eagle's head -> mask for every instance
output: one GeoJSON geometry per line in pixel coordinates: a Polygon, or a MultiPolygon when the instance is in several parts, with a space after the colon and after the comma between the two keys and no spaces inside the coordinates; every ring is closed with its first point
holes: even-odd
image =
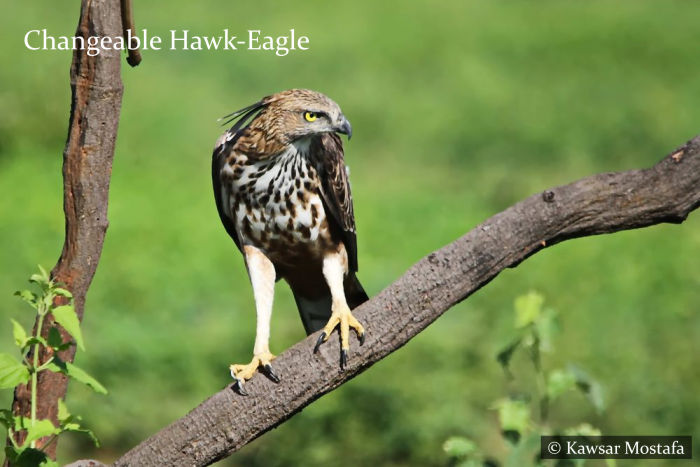
{"type": "Polygon", "coordinates": [[[292,144],[308,142],[313,136],[331,132],[345,134],[350,138],[353,130],[337,103],[321,93],[305,89],[292,89],[267,96],[254,104],[227,115],[227,123],[236,122],[228,132],[231,137],[236,139],[234,150],[259,157],[269,156],[280,153],[292,144]]]}

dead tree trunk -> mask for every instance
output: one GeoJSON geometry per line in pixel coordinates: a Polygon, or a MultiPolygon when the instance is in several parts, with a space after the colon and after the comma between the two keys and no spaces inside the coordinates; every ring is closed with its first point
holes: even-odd
{"type": "MultiPolygon", "coordinates": [[[[88,57],[86,49],[74,51],[70,74],[72,96],[68,135],[63,157],[65,240],[60,259],[50,274],[55,280],[64,284],[74,294],[76,314],[82,319],[86,295],[98,264],[108,223],[107,216],[108,193],[123,90],[120,74],[120,51],[102,49],[98,55],[88,57]]],[[[82,0],[79,22],[76,35],[85,38],[92,36],[121,36],[122,30],[120,0],[82,0]]],[[[39,419],[51,419],[57,424],[57,402],[65,396],[68,380],[64,374],[45,371],[38,374],[38,397],[36,414],[39,419]]],[[[29,416],[31,399],[29,385],[20,385],[14,391],[13,413],[29,416]]],[[[60,353],[61,360],[72,362],[75,354],[75,345],[60,353]]],[[[55,323],[46,318],[41,334],[45,337],[55,323]]],[[[55,457],[56,444],[44,448],[51,457],[55,457]]],[[[63,340],[70,340],[69,335],[62,330],[63,340]]],[[[48,355],[40,355],[41,363],[47,359],[48,355]]],[[[18,436],[23,438],[26,433],[20,432],[18,436]]]]}
{"type": "Polygon", "coordinates": [[[323,345],[317,355],[311,353],[318,335],[312,335],[281,354],[273,363],[282,383],[276,384],[261,376],[256,376],[245,387],[250,396],[239,396],[230,386],[215,394],[192,411],[137,446],[115,462],[114,466],[169,466],[174,465],[205,466],[229,455],[260,435],[282,423],[311,402],[339,386],[403,345],[452,306],[461,301],[489,282],[503,269],[516,266],[529,256],[544,248],[568,239],[643,227],[664,222],[681,223],[700,203],[700,135],[649,169],[596,175],[536,194],[487,220],[459,239],[422,259],[400,278],[375,297],[357,309],[354,314],[367,325],[367,338],[364,347],[354,347],[346,372],[339,371],[337,346],[323,345]]]}

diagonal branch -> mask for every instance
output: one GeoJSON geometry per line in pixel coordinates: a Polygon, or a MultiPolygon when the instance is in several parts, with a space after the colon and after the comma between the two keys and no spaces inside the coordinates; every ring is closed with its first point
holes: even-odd
{"type": "Polygon", "coordinates": [[[346,371],[339,372],[336,347],[323,346],[318,354],[311,354],[317,335],[310,336],[286,351],[275,360],[275,368],[283,381],[276,385],[260,375],[245,386],[250,396],[239,396],[230,386],[214,395],[192,411],[131,450],[115,462],[115,466],[191,465],[204,466],[229,455],[260,435],[280,424],[316,399],[339,386],[406,343],[452,306],[461,301],[489,282],[507,267],[514,267],[529,256],[546,247],[568,239],[643,227],[664,222],[681,223],[700,203],[700,135],[649,169],[596,175],[534,195],[487,220],[459,239],[422,259],[391,285],[353,313],[368,325],[367,339],[363,347],[355,346],[346,371]]]}

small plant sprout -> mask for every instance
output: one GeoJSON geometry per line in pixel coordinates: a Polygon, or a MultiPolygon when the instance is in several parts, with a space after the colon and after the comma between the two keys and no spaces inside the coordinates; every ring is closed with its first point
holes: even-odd
{"type": "Polygon", "coordinates": [[[10,444],[4,449],[8,459],[15,466],[58,466],[42,449],[52,442],[54,438],[66,431],[81,432],[87,434],[97,446],[99,441],[91,431],[81,426],[79,416],[70,414],[64,402],[59,399],[57,427],[49,419],[37,419],[37,386],[38,374],[44,371],[59,372],[88,386],[98,393],[106,394],[107,390],[96,380],[83,370],[69,362],[61,360],[59,353],[76,344],[81,350],[85,349],[79,321],[73,305],[73,298],[71,292],[55,283],[43,267],[39,266],[39,272],[30,277],[29,282],[38,287],[38,293],[27,290],[16,291],[15,295],[21,298],[35,310],[37,325],[32,335],[28,333],[18,321],[11,318],[14,342],[19,351],[20,359],[6,353],[0,353],[0,389],[11,389],[20,384],[28,384],[31,392],[30,417],[13,415],[12,410],[0,410],[0,423],[6,428],[10,444]],[[47,317],[50,317],[72,337],[73,341],[65,341],[56,325],[50,328],[46,337],[42,337],[41,330],[47,317]],[[17,440],[16,434],[22,431],[27,433],[21,445],[17,440]],[[38,441],[47,436],[48,440],[39,446],[38,441]],[[40,361],[40,355],[46,356],[44,362],[40,361]],[[66,304],[57,305],[59,301],[66,304]]]}
{"type": "MultiPolygon", "coordinates": [[[[498,424],[505,443],[506,453],[502,466],[507,467],[559,465],[539,459],[540,439],[542,435],[560,434],[571,435],[600,435],[601,431],[585,422],[574,426],[551,428],[549,420],[550,405],[555,401],[577,390],[584,394],[597,413],[602,413],[605,408],[601,385],[576,366],[570,363],[564,368],[548,368],[542,357],[554,350],[554,339],[557,333],[559,316],[557,311],[544,306],[544,297],[535,291],[516,297],[514,304],[514,333],[495,357],[505,372],[509,383],[517,387],[512,387],[509,395],[498,399],[491,405],[497,414],[498,424]],[[528,371],[535,372],[531,376],[535,383],[533,389],[525,390],[519,386],[528,387],[521,381],[517,381],[511,369],[516,365],[524,365],[517,374],[527,375],[528,371]],[[519,353],[525,354],[524,362],[513,357],[519,353]]],[[[471,439],[461,436],[453,436],[446,441],[443,447],[451,466],[470,467],[501,464],[486,456],[479,446],[471,439]]],[[[606,466],[611,467],[615,465],[615,460],[606,459],[606,466]]],[[[574,464],[581,467],[585,461],[578,459],[574,464]]]]}

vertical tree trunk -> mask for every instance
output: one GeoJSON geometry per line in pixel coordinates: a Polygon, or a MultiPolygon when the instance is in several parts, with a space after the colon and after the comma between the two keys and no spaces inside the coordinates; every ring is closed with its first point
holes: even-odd
{"type": "MultiPolygon", "coordinates": [[[[88,56],[87,50],[74,50],[70,73],[72,98],[67,141],[63,156],[65,239],[60,259],[52,271],[52,277],[72,291],[78,316],[82,319],[86,295],[99,261],[108,224],[107,215],[108,193],[123,90],[120,74],[120,50],[101,50],[96,56],[88,56]]],[[[91,36],[110,36],[114,38],[122,35],[120,0],[82,0],[77,35],[86,39],[91,36]]],[[[37,418],[57,421],[57,402],[65,396],[68,381],[65,375],[46,371],[39,374],[38,383],[37,418]]],[[[30,389],[28,385],[19,385],[14,392],[13,413],[30,416],[30,389]]],[[[75,355],[75,345],[59,354],[64,361],[72,361],[75,355]]],[[[49,328],[56,324],[47,318],[41,333],[46,336],[49,328]]],[[[49,455],[55,458],[56,445],[53,443],[45,449],[49,455]]],[[[40,355],[41,362],[45,361],[48,355],[40,355]]],[[[64,341],[70,338],[62,331],[64,341]]],[[[20,432],[19,437],[23,438],[25,434],[20,432]]]]}

